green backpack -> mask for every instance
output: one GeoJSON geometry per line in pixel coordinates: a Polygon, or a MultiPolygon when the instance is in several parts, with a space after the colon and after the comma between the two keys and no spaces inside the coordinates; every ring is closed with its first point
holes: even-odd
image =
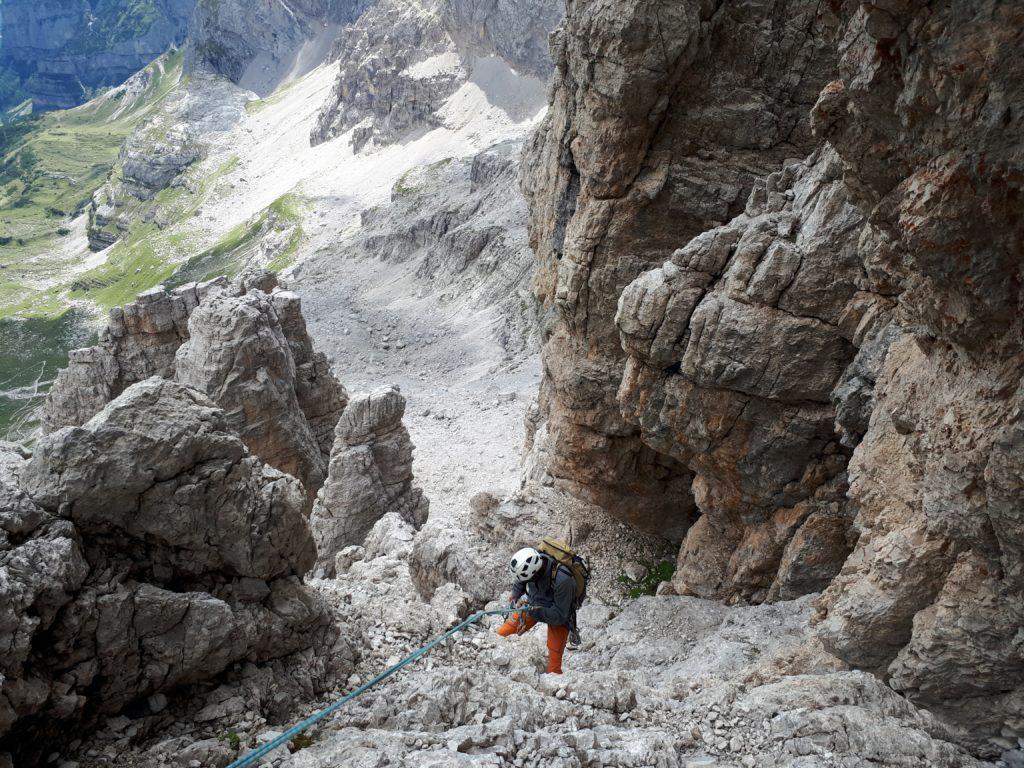
{"type": "MultiPolygon", "coordinates": [[[[560,565],[569,570],[576,582],[574,609],[579,607],[586,598],[587,587],[591,572],[585,560],[563,542],[552,537],[544,537],[537,547],[538,551],[551,557],[560,565]]],[[[554,568],[552,572],[552,582],[555,577],[558,569],[554,568]]]]}

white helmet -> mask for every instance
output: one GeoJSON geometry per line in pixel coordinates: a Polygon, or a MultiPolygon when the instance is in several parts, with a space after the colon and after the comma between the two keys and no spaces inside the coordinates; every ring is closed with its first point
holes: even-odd
{"type": "Polygon", "coordinates": [[[535,548],[527,547],[516,552],[511,559],[509,569],[512,575],[521,582],[528,582],[540,571],[543,565],[543,560],[541,555],[535,548]]]}

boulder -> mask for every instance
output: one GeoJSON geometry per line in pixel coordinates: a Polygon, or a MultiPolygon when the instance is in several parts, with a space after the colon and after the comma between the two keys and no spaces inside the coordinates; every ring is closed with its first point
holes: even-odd
{"type": "MultiPolygon", "coordinates": [[[[250,450],[272,466],[299,479],[311,498],[323,482],[325,469],[321,448],[298,401],[297,365],[277,312],[274,299],[255,289],[237,297],[223,293],[202,302],[191,315],[189,339],[176,351],[175,380],[205,393],[224,410],[230,429],[238,434],[250,450]]],[[[302,325],[303,341],[309,340],[302,325]]],[[[334,402],[325,406],[329,412],[334,402]]]]}

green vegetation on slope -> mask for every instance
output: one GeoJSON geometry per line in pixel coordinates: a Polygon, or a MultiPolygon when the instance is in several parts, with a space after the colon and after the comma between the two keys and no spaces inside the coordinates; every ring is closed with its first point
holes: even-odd
{"type": "Polygon", "coordinates": [[[0,127],[0,312],[0,317],[32,308],[24,306],[37,293],[39,284],[51,284],[63,265],[54,261],[71,229],[70,222],[85,210],[94,192],[101,186],[117,161],[122,144],[134,127],[158,106],[180,79],[183,53],[179,52],[158,59],[140,76],[147,81],[141,93],[133,94],[126,88],[116,89],[81,107],[18,119],[0,127]]]}
{"type": "Polygon", "coordinates": [[[204,178],[198,189],[191,191],[183,187],[169,187],[162,190],[150,201],[136,201],[125,211],[129,219],[138,222],[111,247],[103,264],[78,276],[70,286],[71,299],[88,300],[103,308],[119,306],[132,301],[139,293],[167,280],[176,270],[175,262],[167,255],[180,253],[186,247],[183,234],[169,232],[146,220],[156,217],[143,215],[146,211],[157,212],[167,221],[186,221],[196,212],[217,180],[237,166],[238,156],[232,156],[215,171],[204,178]]]}
{"type": "Polygon", "coordinates": [[[67,350],[90,343],[87,319],[78,310],[70,310],[57,317],[49,318],[40,317],[0,319],[0,434],[13,439],[22,439],[28,436],[35,425],[33,414],[58,369],[67,364],[67,350]]]}
{"type": "Polygon", "coordinates": [[[627,596],[634,599],[643,596],[650,596],[656,594],[657,588],[661,583],[672,579],[676,569],[675,563],[668,560],[663,560],[656,563],[650,562],[643,562],[642,564],[645,570],[644,574],[636,579],[625,574],[620,574],[616,580],[623,588],[627,596]]]}
{"type": "Polygon", "coordinates": [[[79,36],[71,41],[68,49],[69,53],[90,53],[110,50],[118,43],[143,37],[159,17],[159,12],[153,0],[122,0],[116,3],[98,4],[94,12],[89,13],[87,23],[79,36]]]}
{"type": "Polygon", "coordinates": [[[203,281],[220,275],[235,276],[253,260],[264,237],[271,233],[284,233],[285,240],[276,254],[265,267],[274,271],[281,271],[292,264],[303,235],[302,221],[303,217],[303,203],[297,196],[289,194],[276,199],[271,205],[249,220],[235,227],[223,236],[215,245],[190,259],[182,265],[166,283],[170,286],[177,286],[192,281],[203,281]]]}
{"type": "MultiPolygon", "coordinates": [[[[156,110],[181,79],[183,53],[162,56],[128,84],[75,109],[20,117],[0,126],[0,434],[23,438],[32,425],[31,415],[59,367],[66,364],[68,350],[87,342],[93,319],[92,313],[69,304],[67,268],[90,255],[71,235],[73,220],[86,209],[94,192],[105,182],[129,133],[156,110]]],[[[130,259],[146,266],[133,274],[136,285],[160,277],[139,233],[128,247],[130,259]]],[[[134,296],[128,285],[118,294],[112,281],[103,297],[115,304],[134,296]]]]}

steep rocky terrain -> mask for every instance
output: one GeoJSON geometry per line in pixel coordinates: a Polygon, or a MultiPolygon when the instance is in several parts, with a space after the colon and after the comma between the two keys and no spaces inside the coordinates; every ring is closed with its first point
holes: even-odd
{"type": "MultiPolygon", "coordinates": [[[[1024,487],[1021,169],[1022,13],[1015,3],[570,0],[562,24],[557,3],[498,0],[267,3],[199,2],[186,68],[135,124],[74,239],[88,235],[98,267],[77,269],[71,297],[109,303],[129,287],[157,287],[111,313],[95,346],[74,352],[46,399],[38,444],[0,446],[0,755],[69,767],[226,765],[481,608],[505,605],[504,561],[513,549],[552,533],[573,542],[595,566],[580,647],[568,652],[565,676],[544,675],[544,633],[499,640],[492,616],[266,758],[264,765],[739,766],[1024,766],[1024,575],[1020,568],[1024,487]]],[[[141,94],[172,65],[148,70],[114,93],[141,94]]]]}
{"type": "Polygon", "coordinates": [[[190,26],[187,61],[190,68],[213,71],[262,96],[268,95],[279,85],[287,80],[304,74],[319,64],[343,25],[355,19],[370,2],[366,0],[297,0],[287,3],[247,3],[240,0],[196,0],[195,15],[190,26]]]}
{"type": "Polygon", "coordinates": [[[331,508],[335,525],[365,533],[405,492],[410,522],[421,525],[427,517],[427,502],[412,484],[412,447],[401,421],[401,397],[393,390],[348,400],[324,356],[312,349],[297,295],[278,289],[274,276],[257,272],[229,285],[226,280],[143,294],[136,303],[114,312],[99,346],[77,351],[46,402],[47,433],[29,453],[4,446],[0,556],[0,639],[5,648],[0,713],[0,742],[27,763],[40,755],[30,736],[70,736],[145,699],[154,716],[167,706],[166,692],[213,678],[244,659],[251,665],[283,659],[275,673],[293,680],[276,686],[279,708],[296,695],[311,696],[350,670],[360,640],[300,578],[327,552],[320,520],[307,521],[310,501],[332,466],[324,503],[336,501],[337,466],[345,465],[345,483],[364,488],[361,494],[331,508]],[[371,466],[352,455],[359,436],[375,450],[371,466]],[[365,406],[386,400],[386,418],[372,420],[365,406]],[[333,451],[329,438],[338,423],[338,442],[333,451]]]}
{"type": "Polygon", "coordinates": [[[1014,747],[1021,732],[1021,589],[1016,554],[1024,532],[1010,506],[1019,506],[1021,468],[1017,431],[1022,365],[1019,107],[1020,8],[1004,3],[874,6],[785,3],[712,8],[704,3],[573,3],[556,48],[557,77],[551,110],[528,155],[524,188],[531,201],[531,240],[538,252],[537,293],[551,311],[533,453],[557,484],[631,521],[685,532],[673,588],[682,593],[731,600],[785,599],[827,587],[816,609],[817,631],[827,649],[1001,748],[1014,747]],[[738,46],[736,35],[767,35],[759,44],[738,46]]]}
{"type": "Polygon", "coordinates": [[[3,5],[3,35],[0,44],[0,111],[29,100],[35,110],[68,108],[84,102],[101,89],[117,85],[171,47],[183,43],[196,0],[136,0],[125,2],[6,0],[3,5]]]}
{"type": "Polygon", "coordinates": [[[798,1],[713,8],[711,4],[642,2],[570,4],[566,24],[552,44],[556,70],[552,107],[527,154],[523,188],[531,204],[531,243],[537,255],[536,293],[549,312],[538,429],[551,449],[550,471],[559,483],[636,523],[681,538],[693,518],[692,469],[666,452],[654,450],[642,440],[638,426],[622,416],[615,400],[625,362],[614,321],[618,297],[627,284],[645,270],[662,262],[690,238],[741,213],[755,179],[774,170],[788,157],[803,157],[813,146],[808,112],[833,66],[834,47],[826,41],[826,31],[835,21],[815,3],[798,1]]]}
{"type": "Polygon", "coordinates": [[[311,136],[315,145],[356,128],[351,139],[356,151],[371,140],[390,142],[414,128],[444,124],[442,108],[466,80],[486,89],[490,86],[507,110],[518,112],[517,121],[529,116],[525,110],[537,108],[529,93],[515,94],[514,73],[538,79],[547,77],[551,65],[544,46],[547,35],[562,19],[559,4],[550,0],[483,0],[434,0],[424,3],[412,3],[407,0],[385,0],[375,3],[356,23],[346,28],[335,44],[333,56],[339,59],[339,78],[311,136]]]}

